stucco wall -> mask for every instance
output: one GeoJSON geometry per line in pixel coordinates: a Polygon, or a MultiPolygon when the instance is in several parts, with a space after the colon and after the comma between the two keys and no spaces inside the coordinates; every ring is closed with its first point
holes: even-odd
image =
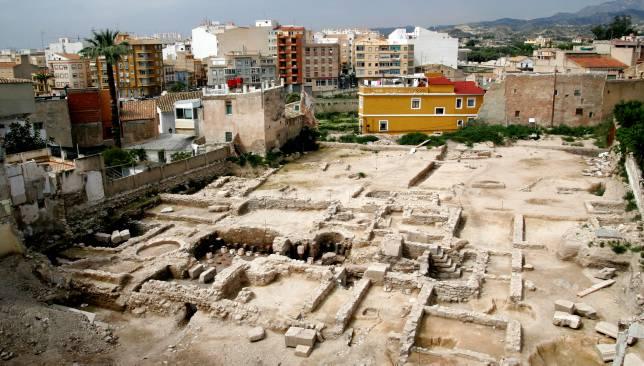
{"type": "Polygon", "coordinates": [[[104,142],[103,137],[103,126],[101,122],[90,123],[76,124],[72,125],[72,135],[73,141],[81,147],[91,147],[103,145],[104,142]]]}
{"type": "Polygon", "coordinates": [[[318,98],[315,102],[315,113],[331,113],[336,112],[341,113],[354,112],[358,112],[358,97],[350,99],[324,99],[318,98]]]}
{"type": "Polygon", "coordinates": [[[126,144],[132,144],[152,139],[158,135],[158,127],[156,119],[149,119],[147,120],[138,120],[128,121],[122,122],[123,139],[126,144]]]}
{"type": "Polygon", "coordinates": [[[35,112],[34,90],[31,83],[21,83],[19,84],[0,84],[0,117],[6,116],[26,114],[30,114],[35,112]]]}
{"type": "Polygon", "coordinates": [[[506,109],[505,98],[505,83],[493,83],[485,94],[483,103],[479,111],[479,119],[488,123],[497,124],[505,124],[505,118],[506,109]]]}
{"type": "Polygon", "coordinates": [[[56,144],[59,144],[65,147],[73,147],[72,135],[70,118],[68,109],[67,100],[63,99],[64,100],[40,100],[35,102],[35,112],[31,115],[30,120],[32,122],[43,122],[48,137],[54,138],[56,144]]]}

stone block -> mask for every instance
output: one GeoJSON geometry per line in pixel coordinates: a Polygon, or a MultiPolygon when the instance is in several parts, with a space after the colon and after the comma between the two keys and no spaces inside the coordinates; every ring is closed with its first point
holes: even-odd
{"type": "Polygon", "coordinates": [[[313,347],[311,346],[302,345],[298,345],[295,350],[295,356],[300,357],[307,358],[311,354],[313,347]]]}
{"type": "Polygon", "coordinates": [[[574,313],[582,317],[584,317],[590,319],[597,319],[597,313],[595,309],[591,306],[589,304],[583,303],[575,303],[574,306],[574,313]]]}
{"type": "Polygon", "coordinates": [[[124,242],[130,239],[131,237],[131,235],[129,229],[125,229],[125,230],[120,231],[120,236],[122,241],[124,242]]]}
{"type": "Polygon", "coordinates": [[[600,356],[604,362],[609,362],[613,361],[616,355],[616,345],[614,344],[597,344],[596,347],[597,351],[599,352],[600,356]]]}
{"type": "Polygon", "coordinates": [[[593,277],[604,280],[609,280],[615,277],[616,275],[616,268],[606,267],[596,273],[593,277]]]}
{"type": "Polygon", "coordinates": [[[188,270],[188,272],[190,279],[198,279],[202,272],[203,273],[205,271],[205,267],[201,264],[197,264],[188,270]]]}
{"type": "Polygon", "coordinates": [[[170,213],[174,212],[174,209],[171,207],[167,207],[163,208],[160,212],[161,213],[170,213]]]}
{"type": "Polygon", "coordinates": [[[287,331],[285,335],[285,343],[286,347],[296,347],[302,345],[312,347],[315,343],[317,338],[315,329],[307,329],[299,327],[290,327],[287,331]]]}
{"type": "Polygon", "coordinates": [[[524,259],[523,252],[519,249],[515,249],[512,251],[511,260],[511,268],[512,272],[522,272],[524,263],[524,259]]]}
{"type": "Polygon", "coordinates": [[[644,363],[640,358],[639,356],[633,353],[630,353],[625,356],[623,366],[639,366],[644,365],[644,363]]]}
{"type": "Polygon", "coordinates": [[[600,227],[595,232],[597,239],[616,239],[620,240],[624,238],[623,237],[619,231],[614,230],[601,227],[600,227]]]}
{"type": "Polygon", "coordinates": [[[120,231],[116,230],[112,232],[111,238],[111,242],[114,244],[118,244],[122,242],[123,241],[120,234],[120,231]]]}
{"type": "Polygon", "coordinates": [[[203,271],[199,276],[199,282],[202,283],[206,284],[211,282],[214,280],[216,273],[216,268],[212,267],[203,271]]]}
{"type": "Polygon", "coordinates": [[[601,321],[597,323],[595,327],[595,331],[599,333],[607,336],[611,338],[617,339],[618,333],[619,332],[618,327],[616,324],[610,323],[605,321],[601,321]]]}
{"type": "Polygon", "coordinates": [[[557,300],[554,305],[555,311],[564,312],[570,314],[574,314],[575,310],[575,305],[573,302],[566,300],[557,300]]]}
{"type": "Polygon", "coordinates": [[[521,273],[516,272],[512,272],[510,280],[510,297],[511,301],[516,302],[520,302],[523,298],[523,278],[521,273]]]}
{"type": "Polygon", "coordinates": [[[111,241],[111,235],[106,233],[96,233],[94,236],[95,240],[99,241],[97,242],[109,244],[111,241]]]}
{"type": "Polygon", "coordinates": [[[256,342],[264,339],[266,335],[265,332],[264,328],[260,327],[255,327],[248,331],[248,337],[250,342],[256,342]]]}
{"type": "Polygon", "coordinates": [[[581,324],[581,320],[579,316],[566,313],[560,311],[556,311],[553,318],[553,324],[557,326],[564,327],[568,327],[574,329],[578,329],[581,324]]]}
{"type": "Polygon", "coordinates": [[[363,277],[370,279],[373,284],[380,285],[384,284],[384,281],[386,273],[389,268],[389,264],[376,263],[369,266],[365,272],[363,277]]]}
{"type": "Polygon", "coordinates": [[[382,249],[385,256],[394,257],[398,258],[402,257],[403,243],[403,239],[401,235],[389,234],[384,237],[382,244],[382,249]]]}
{"type": "Polygon", "coordinates": [[[331,265],[335,263],[336,261],[336,254],[332,252],[328,252],[323,254],[321,260],[323,265],[331,265]]]}

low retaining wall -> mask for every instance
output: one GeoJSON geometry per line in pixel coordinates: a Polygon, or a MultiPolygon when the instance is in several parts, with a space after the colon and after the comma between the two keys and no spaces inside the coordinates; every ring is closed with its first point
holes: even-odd
{"type": "Polygon", "coordinates": [[[625,168],[628,176],[629,184],[634,195],[640,214],[644,216],[644,197],[642,189],[642,173],[637,165],[637,164],[631,153],[626,158],[625,164],[625,168]]]}
{"type": "Polygon", "coordinates": [[[342,333],[348,324],[351,318],[362,300],[366,295],[371,285],[371,281],[367,278],[363,278],[358,282],[354,288],[353,293],[351,299],[340,308],[337,313],[335,318],[336,322],[336,330],[338,333],[342,333]]]}

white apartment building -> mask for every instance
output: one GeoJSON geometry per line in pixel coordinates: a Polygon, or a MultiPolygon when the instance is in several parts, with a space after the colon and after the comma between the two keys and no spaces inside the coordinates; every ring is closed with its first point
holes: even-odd
{"type": "Polygon", "coordinates": [[[215,57],[218,55],[219,47],[219,42],[217,36],[226,30],[236,28],[236,26],[232,24],[222,24],[218,22],[209,22],[209,23],[201,25],[196,28],[192,29],[192,42],[191,46],[193,55],[197,59],[203,59],[209,57],[215,57]]]}
{"type": "Polygon", "coordinates": [[[404,29],[397,29],[389,35],[388,39],[391,44],[414,44],[414,64],[418,66],[434,64],[438,64],[448,66],[454,68],[458,68],[458,53],[459,43],[457,38],[450,37],[447,33],[442,33],[431,31],[421,27],[416,27],[413,32],[409,33],[404,29]]]}
{"type": "Polygon", "coordinates": [[[49,62],[53,60],[55,54],[79,54],[84,47],[84,43],[80,41],[73,42],[68,38],[59,38],[57,43],[50,43],[48,47],[45,51],[45,57],[48,68],[50,66],[49,62]]]}

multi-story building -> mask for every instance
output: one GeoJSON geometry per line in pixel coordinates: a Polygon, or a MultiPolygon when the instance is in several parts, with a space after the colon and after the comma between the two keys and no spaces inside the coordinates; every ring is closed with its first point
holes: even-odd
{"type": "Polygon", "coordinates": [[[535,51],[534,72],[541,73],[583,73],[594,72],[605,73],[609,79],[623,78],[624,70],[628,69],[628,65],[608,55],[585,51],[573,51],[553,50],[547,49],[547,51],[541,50],[535,51]]]}
{"type": "Polygon", "coordinates": [[[366,29],[326,29],[317,33],[314,36],[316,43],[338,43],[340,46],[340,59],[342,71],[343,74],[349,74],[353,72],[353,52],[354,40],[358,37],[378,37],[380,33],[366,29]]]}
{"type": "Polygon", "coordinates": [[[175,82],[180,82],[189,87],[193,87],[204,86],[206,83],[206,77],[203,71],[203,66],[201,61],[195,59],[193,55],[189,52],[180,51],[175,53],[173,57],[164,60],[164,65],[172,65],[174,70],[175,82]]]}
{"type": "Polygon", "coordinates": [[[414,63],[416,66],[429,65],[445,65],[454,68],[458,68],[458,58],[459,40],[450,36],[446,33],[441,33],[428,30],[420,27],[416,27],[413,32],[408,33],[405,29],[397,29],[388,36],[389,44],[400,45],[406,45],[410,44],[414,46],[414,63]]]}
{"type": "Polygon", "coordinates": [[[218,56],[219,52],[219,45],[218,36],[225,32],[228,29],[236,28],[235,24],[222,24],[218,22],[214,22],[208,21],[193,29],[192,30],[192,41],[191,46],[193,55],[199,59],[218,56]]]}
{"type": "Polygon", "coordinates": [[[116,41],[118,42],[127,41],[130,49],[129,55],[123,56],[114,70],[120,95],[122,97],[147,97],[156,96],[161,93],[163,84],[163,69],[162,46],[159,40],[154,39],[136,38],[131,37],[127,34],[118,34],[116,41]]]}
{"type": "Polygon", "coordinates": [[[227,82],[226,73],[227,63],[225,58],[221,57],[211,57],[204,60],[207,65],[207,86],[216,86],[225,84],[227,82]]]}
{"type": "Polygon", "coordinates": [[[277,29],[276,35],[278,51],[277,58],[278,75],[291,90],[295,87],[297,90],[304,81],[303,74],[303,49],[306,42],[308,33],[304,27],[296,26],[282,26],[277,29]]]}
{"type": "Polygon", "coordinates": [[[524,43],[524,44],[529,45],[540,48],[544,48],[551,47],[552,45],[552,38],[540,36],[531,39],[527,39],[524,43]]]}
{"type": "Polygon", "coordinates": [[[48,47],[45,51],[45,57],[47,65],[49,67],[49,62],[55,59],[55,54],[79,54],[84,47],[84,43],[80,41],[73,42],[68,38],[59,38],[57,43],[50,43],[48,47]]]}
{"type": "Polygon", "coordinates": [[[174,65],[169,65],[171,64],[164,63],[163,69],[164,81],[164,89],[166,90],[176,82],[174,65]]]}
{"type": "Polygon", "coordinates": [[[359,79],[366,81],[375,81],[376,83],[383,78],[394,78],[413,74],[414,68],[414,44],[395,44],[382,37],[373,38],[368,37],[356,39],[354,43],[354,62],[355,76],[359,79]]]}
{"type": "Polygon", "coordinates": [[[243,81],[243,85],[253,86],[259,88],[263,82],[276,81],[276,71],[275,58],[268,55],[263,55],[257,52],[230,52],[225,56],[226,66],[224,70],[224,74],[227,81],[234,78],[241,78],[243,81]]]}
{"type": "Polygon", "coordinates": [[[54,87],[59,88],[65,88],[65,87],[77,89],[82,88],[88,88],[91,84],[90,64],[89,59],[82,58],[76,54],[64,54],[54,53],[49,61],[49,68],[52,72],[54,77],[54,87]]]}
{"type": "Polygon", "coordinates": [[[480,88],[473,82],[455,82],[441,76],[439,77],[411,77],[403,78],[406,84],[400,85],[382,85],[375,87],[361,86],[359,92],[359,126],[362,133],[397,133],[420,132],[439,133],[453,131],[466,125],[469,121],[477,118],[479,109],[483,102],[484,90],[480,88]]]}
{"type": "Polygon", "coordinates": [[[340,59],[340,45],[336,43],[335,44],[313,43],[306,43],[304,57],[304,85],[311,87],[313,92],[337,89],[339,78],[341,72],[340,59]]]}

